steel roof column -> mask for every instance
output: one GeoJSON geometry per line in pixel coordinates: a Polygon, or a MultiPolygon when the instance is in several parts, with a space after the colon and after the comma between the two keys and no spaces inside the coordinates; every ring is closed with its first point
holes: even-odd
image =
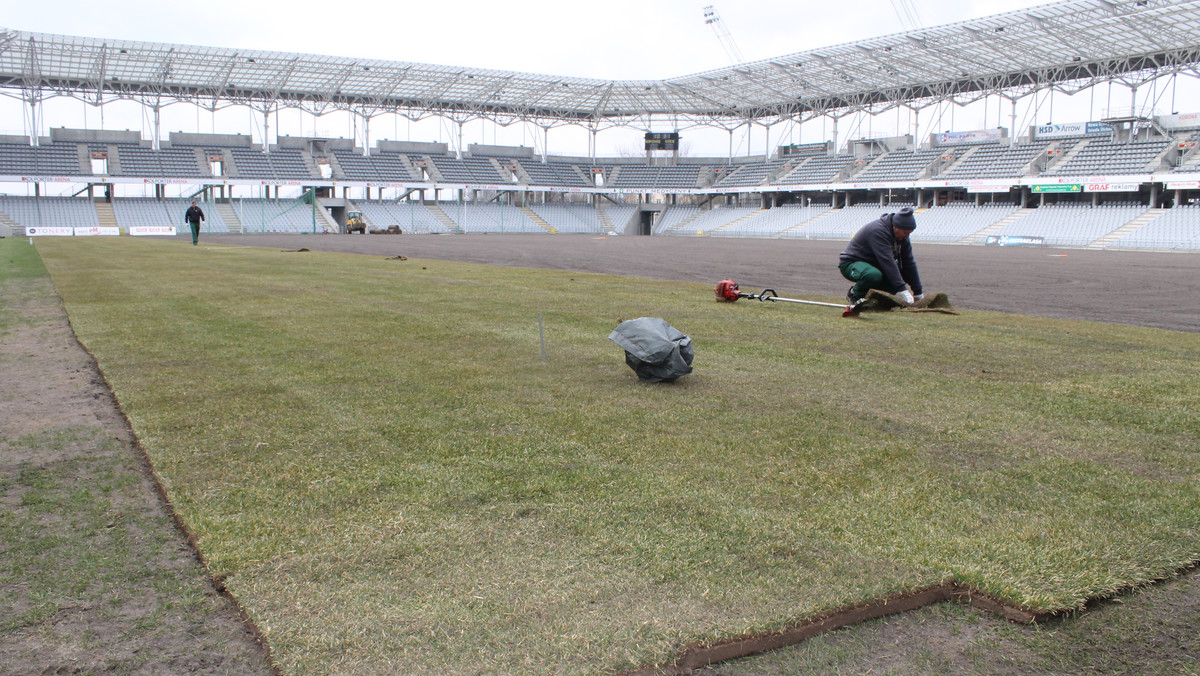
{"type": "Polygon", "coordinates": [[[371,154],[370,139],[370,131],[369,126],[371,117],[362,113],[363,121],[363,146],[364,150],[363,153],[364,157],[369,157],[371,154]]]}

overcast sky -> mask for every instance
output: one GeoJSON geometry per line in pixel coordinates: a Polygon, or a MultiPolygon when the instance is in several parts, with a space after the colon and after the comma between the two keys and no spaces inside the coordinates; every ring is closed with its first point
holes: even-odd
{"type": "Polygon", "coordinates": [[[285,3],[222,0],[156,0],[31,2],[27,0],[1,0],[0,25],[17,30],[93,37],[312,53],[488,68],[605,79],[662,79],[728,66],[731,62],[713,26],[705,23],[704,8],[711,3],[744,58],[750,61],[909,30],[913,14],[927,27],[1043,4],[1028,0],[841,0],[837,2],[802,2],[792,0],[605,0],[597,2],[461,0],[348,0],[341,2],[301,0],[285,3]],[[902,21],[897,8],[910,8],[902,21]]]}
{"type": "MultiPolygon", "coordinates": [[[[284,3],[225,0],[56,1],[0,0],[0,26],[17,30],[77,36],[336,55],[608,79],[663,79],[731,66],[727,42],[705,20],[706,0],[606,0],[599,2],[564,2],[557,0],[480,1],[392,0],[297,1],[284,3]]],[[[784,0],[712,0],[721,26],[746,62],[760,60],[832,45],[940,25],[1046,4],[1027,0],[844,0],[829,2],[784,0]]],[[[762,154],[778,143],[824,141],[829,130],[822,119],[802,126],[779,125],[767,139],[761,128],[732,136],[723,131],[693,130],[684,133],[684,149],[694,155],[747,154],[762,154]]],[[[171,107],[164,115],[163,130],[217,132],[264,133],[246,111],[202,115],[191,105],[171,107]]],[[[356,131],[350,116],[317,118],[294,111],[282,111],[268,133],[355,137],[356,131]]],[[[951,108],[921,114],[921,132],[1009,125],[1008,110],[991,105],[986,117],[951,108]]],[[[411,123],[386,116],[371,124],[371,144],[381,138],[449,142],[455,131],[441,122],[411,123]]],[[[56,126],[100,126],[99,113],[76,102],[59,102],[47,107],[43,130],[56,126]]],[[[911,133],[913,123],[900,112],[839,130],[839,137],[911,133]]],[[[464,142],[535,146],[532,129],[486,129],[469,129],[464,142]]],[[[105,105],[104,128],[151,128],[144,113],[123,103],[105,105]]],[[[569,128],[555,131],[546,141],[553,154],[587,155],[587,134],[569,128]]],[[[603,132],[596,153],[604,155],[639,146],[640,130],[603,132]]],[[[19,101],[2,101],[0,133],[22,133],[19,101]]],[[[1090,119],[1086,103],[1076,114],[1061,97],[1055,101],[1056,123],[1090,119]]],[[[1043,111],[1028,111],[1018,120],[1017,133],[1043,111]]]]}

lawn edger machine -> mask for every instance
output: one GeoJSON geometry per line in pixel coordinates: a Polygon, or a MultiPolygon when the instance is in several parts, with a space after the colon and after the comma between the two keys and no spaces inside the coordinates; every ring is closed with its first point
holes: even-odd
{"type": "Polygon", "coordinates": [[[756,299],[762,302],[784,302],[838,308],[842,310],[842,317],[858,317],[862,311],[888,311],[896,308],[911,311],[939,312],[949,314],[958,314],[951,305],[945,293],[930,294],[916,303],[908,304],[895,295],[873,289],[863,298],[851,305],[787,298],[779,296],[774,289],[765,289],[757,294],[741,292],[737,283],[729,279],[718,282],[715,291],[717,300],[721,302],[735,302],[741,298],[756,299]]]}

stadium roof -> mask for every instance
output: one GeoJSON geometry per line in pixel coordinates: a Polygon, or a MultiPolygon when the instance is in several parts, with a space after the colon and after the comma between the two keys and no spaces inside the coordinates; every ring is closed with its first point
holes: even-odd
{"type": "Polygon", "coordinates": [[[342,109],[369,116],[392,111],[416,119],[430,115],[475,118],[535,120],[546,125],[574,123],[609,126],[665,116],[716,125],[808,117],[857,110],[881,111],[900,105],[916,107],[949,99],[970,100],[992,94],[1021,95],[1053,87],[1069,90],[1112,80],[1134,84],[1173,73],[1197,74],[1195,65],[1200,62],[1200,0],[1082,0],[1050,4],[978,19],[821,48],[664,80],[604,80],[383,60],[65,36],[0,29],[0,90],[18,90],[29,103],[57,94],[97,102],[116,96],[158,106],[184,100],[215,109],[227,105],[296,107],[318,113],[342,109]]]}

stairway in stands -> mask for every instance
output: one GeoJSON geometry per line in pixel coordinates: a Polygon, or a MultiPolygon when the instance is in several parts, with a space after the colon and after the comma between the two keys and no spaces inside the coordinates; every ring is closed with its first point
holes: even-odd
{"type": "Polygon", "coordinates": [[[461,227],[446,214],[441,208],[435,204],[425,204],[429,211],[445,226],[453,233],[459,234],[463,234],[461,227]]]}
{"type": "Polygon", "coordinates": [[[239,234],[243,232],[242,223],[229,202],[217,202],[216,208],[230,233],[239,234]]]}
{"type": "Polygon", "coordinates": [[[0,235],[7,236],[23,236],[25,232],[24,226],[18,223],[3,212],[0,212],[0,235]]]}
{"type": "Polygon", "coordinates": [[[119,227],[112,204],[107,202],[96,202],[94,205],[96,212],[99,226],[107,228],[115,228],[119,227]]]}
{"type": "Polygon", "coordinates": [[[523,206],[518,208],[523,213],[532,221],[547,232],[551,234],[556,234],[557,230],[549,223],[531,209],[523,206]]]}
{"type": "Polygon", "coordinates": [[[985,228],[959,240],[958,243],[963,244],[971,244],[986,239],[987,236],[998,232],[1008,225],[1033,213],[1036,210],[1032,208],[1021,208],[1004,218],[990,225],[985,228]]]}
{"type": "Polygon", "coordinates": [[[764,208],[743,216],[732,221],[711,229],[703,234],[712,234],[716,232],[721,231],[746,221],[754,217],[764,213],[768,210],[764,208]]]}
{"type": "Polygon", "coordinates": [[[1163,208],[1151,208],[1131,221],[1107,234],[1089,243],[1086,248],[1093,249],[1103,249],[1124,236],[1140,228],[1144,225],[1158,218],[1168,211],[1163,208]]]}
{"type": "Polygon", "coordinates": [[[611,216],[607,212],[603,203],[598,202],[595,207],[599,221],[605,234],[609,233],[616,232],[611,216]]]}

